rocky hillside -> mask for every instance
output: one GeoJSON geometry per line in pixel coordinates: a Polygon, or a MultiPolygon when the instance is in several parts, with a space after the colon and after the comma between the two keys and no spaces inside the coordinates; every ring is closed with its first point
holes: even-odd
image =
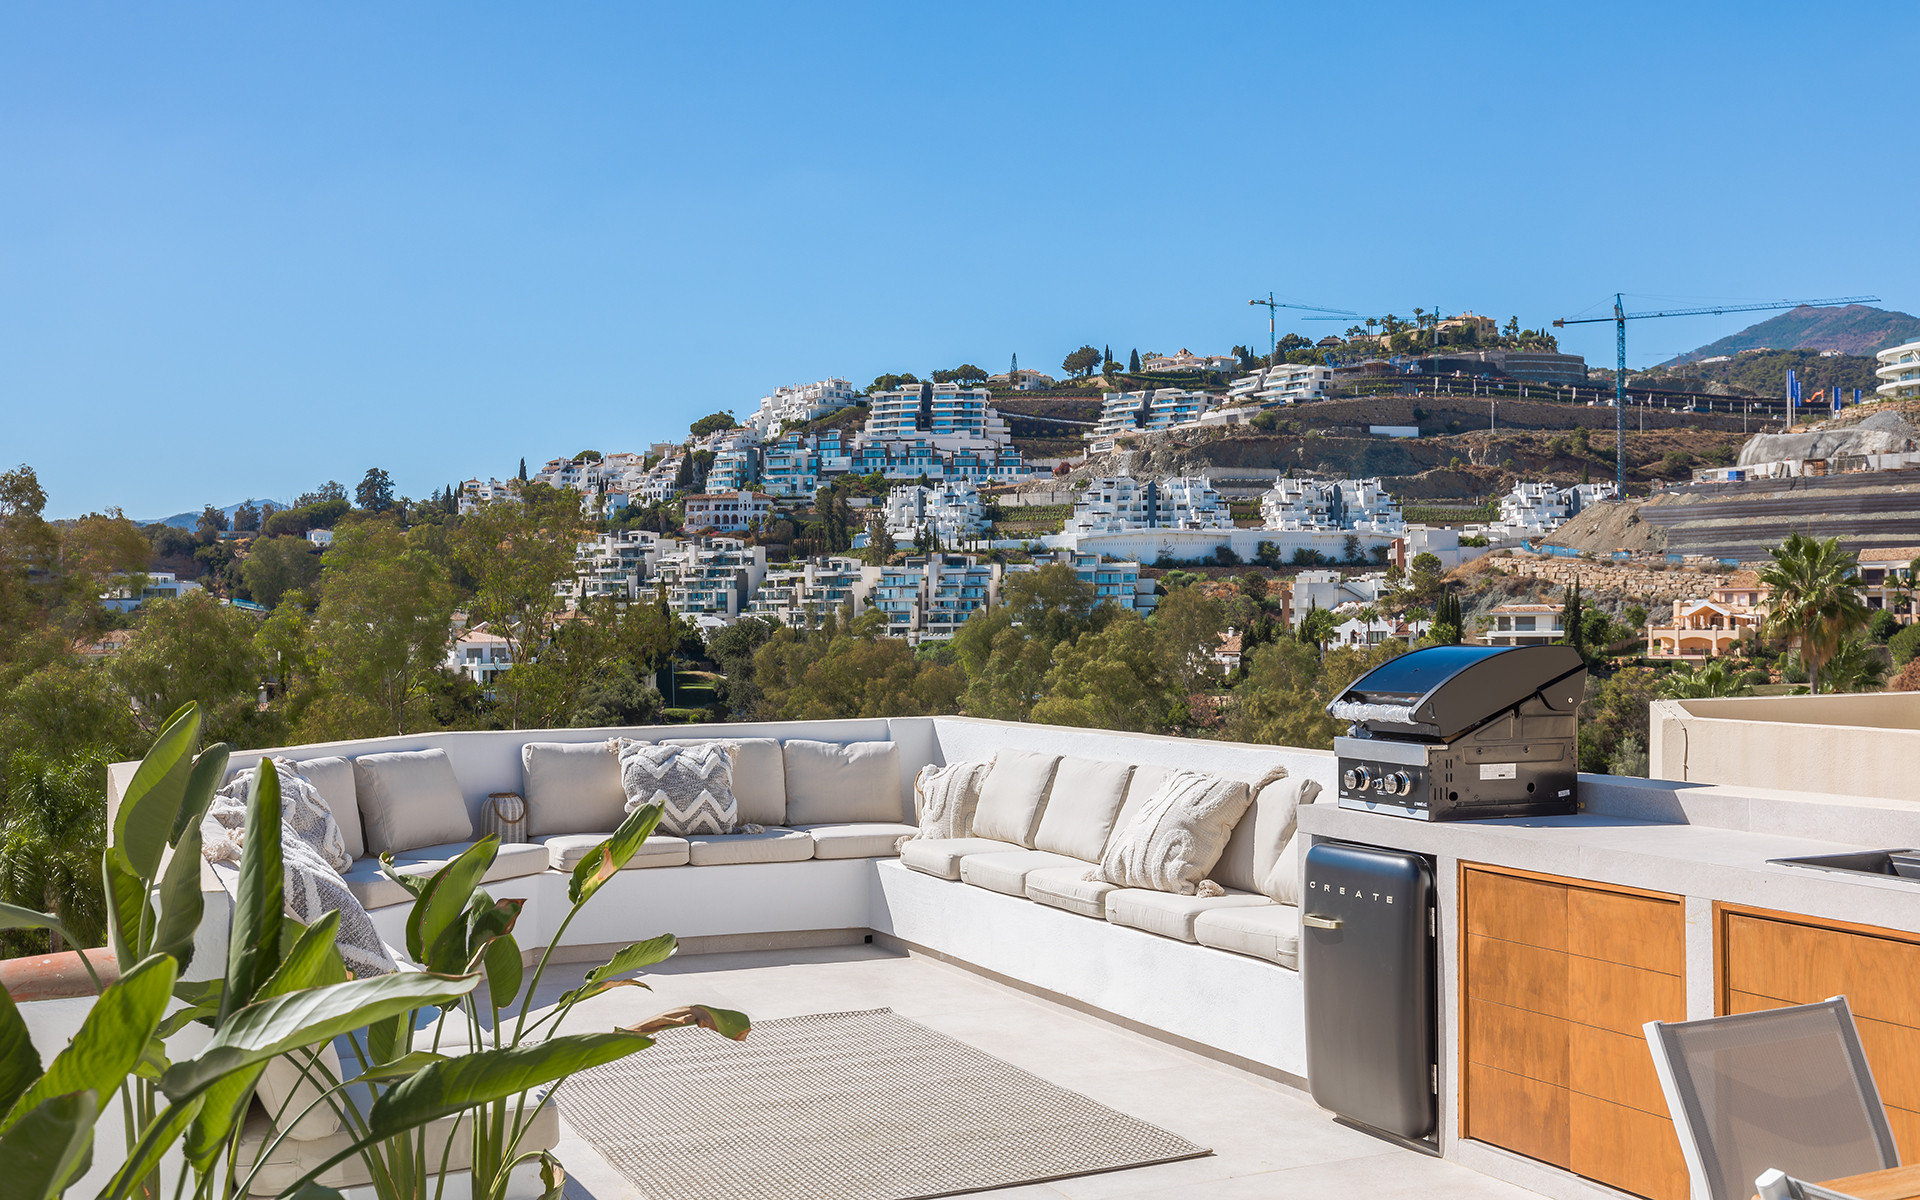
{"type": "Polygon", "coordinates": [[[1901,312],[1864,305],[1850,305],[1832,308],[1797,307],[1661,364],[1671,366],[1722,355],[1735,355],[1744,350],[1767,349],[1835,350],[1850,355],[1870,355],[1880,349],[1920,337],[1920,318],[1901,312]]]}

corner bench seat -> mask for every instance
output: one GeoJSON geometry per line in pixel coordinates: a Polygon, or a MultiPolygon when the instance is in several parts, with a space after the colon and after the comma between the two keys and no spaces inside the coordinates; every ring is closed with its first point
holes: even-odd
{"type": "Polygon", "coordinates": [[[825,860],[894,857],[898,852],[896,848],[900,838],[918,831],[916,826],[893,822],[844,822],[832,823],[797,824],[793,828],[808,835],[813,841],[813,858],[825,860]]]}
{"type": "Polygon", "coordinates": [[[1301,927],[1301,913],[1297,906],[1274,903],[1264,906],[1217,907],[1198,913],[1192,923],[1194,939],[1203,946],[1264,959],[1291,970],[1298,970],[1298,950],[1301,927]]]}
{"type": "Polygon", "coordinates": [[[961,864],[966,855],[1021,851],[1026,849],[1016,843],[986,838],[970,837],[949,839],[918,839],[907,842],[899,852],[903,863],[917,871],[951,881],[958,881],[961,877],[961,864]]]}
{"type": "Polygon", "coordinates": [[[1117,888],[1105,896],[1105,918],[1112,923],[1188,942],[1195,942],[1194,923],[1201,914],[1215,910],[1257,907],[1282,907],[1268,897],[1255,893],[1229,891],[1223,896],[1206,897],[1135,888],[1117,888]]]}

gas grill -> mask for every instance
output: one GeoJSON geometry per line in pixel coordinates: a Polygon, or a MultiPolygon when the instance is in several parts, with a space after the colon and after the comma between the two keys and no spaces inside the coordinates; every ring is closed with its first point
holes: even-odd
{"type": "Polygon", "coordinates": [[[1577,809],[1576,709],[1584,694],[1587,672],[1579,653],[1568,645],[1507,647],[1436,646],[1399,656],[1364,675],[1326,708],[1330,716],[1349,723],[1348,736],[1336,737],[1340,806],[1425,820],[1455,820],[1573,813],[1577,809]]]}

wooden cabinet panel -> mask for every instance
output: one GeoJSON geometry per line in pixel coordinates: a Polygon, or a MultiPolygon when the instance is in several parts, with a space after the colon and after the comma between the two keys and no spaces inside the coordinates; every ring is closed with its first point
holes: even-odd
{"type": "Polygon", "coordinates": [[[1569,1163],[1569,1093],[1563,1088],[1470,1062],[1466,1070],[1468,1104],[1466,1112],[1467,1136],[1499,1145],[1521,1154],[1564,1167],[1569,1163]]]}
{"type": "Polygon", "coordinates": [[[1567,889],[1556,884],[1485,871],[1471,871],[1473,880],[1466,906],[1465,924],[1468,933],[1554,950],[1567,949],[1567,889]]]}
{"type": "Polygon", "coordinates": [[[1920,1162],[1920,1112],[1888,1105],[1886,1111],[1902,1163],[1920,1162]]]}
{"type": "Polygon", "coordinates": [[[1467,951],[1471,965],[1467,981],[1468,996],[1557,1017],[1569,1017],[1568,956],[1560,952],[1469,934],[1467,951]]]}
{"type": "Polygon", "coordinates": [[[1570,1115],[1569,1169],[1654,1200],[1687,1200],[1689,1189],[1684,1159],[1671,1119],[1573,1092],[1569,1095],[1570,1115]]]}
{"type": "Polygon", "coordinates": [[[1729,912],[1722,923],[1725,988],[1806,1004],[1843,992],[1856,1015],[1920,1028],[1920,995],[1910,981],[1920,977],[1920,945],[1841,929],[1826,928],[1729,912]]]}
{"type": "Polygon", "coordinates": [[[1587,1026],[1573,1026],[1569,1044],[1569,1087],[1574,1091],[1659,1116],[1667,1116],[1668,1110],[1648,1046],[1643,1036],[1630,1036],[1587,1026]]]}
{"type": "Polygon", "coordinates": [[[1631,1036],[1640,1036],[1643,1024],[1650,1020],[1680,1021],[1686,1017],[1684,980],[1678,977],[1583,957],[1569,957],[1567,986],[1569,1015],[1574,1021],[1631,1036]]]}
{"type": "MultiPolygon", "coordinates": [[[[1856,1016],[1855,1021],[1865,1055],[1884,1104],[1920,1112],[1920,1031],[1909,1027],[1856,1016]]],[[[1745,1013],[1786,1006],[1788,1002],[1737,991],[1727,991],[1722,1006],[1724,1013],[1745,1013]]]]}
{"type": "Polygon", "coordinates": [[[1483,1002],[1467,1006],[1467,1047],[1473,1062],[1562,1087],[1568,1086],[1570,1022],[1502,1004],[1483,1002]]]}
{"type": "Polygon", "coordinates": [[[1678,976],[1684,973],[1684,909],[1676,902],[1582,888],[1567,889],[1567,949],[1572,954],[1678,976]]]}

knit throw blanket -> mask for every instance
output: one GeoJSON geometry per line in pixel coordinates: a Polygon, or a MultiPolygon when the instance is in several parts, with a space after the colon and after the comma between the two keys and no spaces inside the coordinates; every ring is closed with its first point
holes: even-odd
{"type": "MultiPolygon", "coordinates": [[[[339,874],[351,865],[343,835],[322,795],[285,760],[275,759],[281,787],[285,914],[308,926],[329,911],[339,911],[340,918],[336,944],[350,973],[358,979],[393,972],[398,968],[385,949],[367,913],[339,874]]],[[[209,862],[239,863],[243,849],[248,791],[253,775],[243,771],[217,793],[202,824],[203,852],[209,862]]]]}

